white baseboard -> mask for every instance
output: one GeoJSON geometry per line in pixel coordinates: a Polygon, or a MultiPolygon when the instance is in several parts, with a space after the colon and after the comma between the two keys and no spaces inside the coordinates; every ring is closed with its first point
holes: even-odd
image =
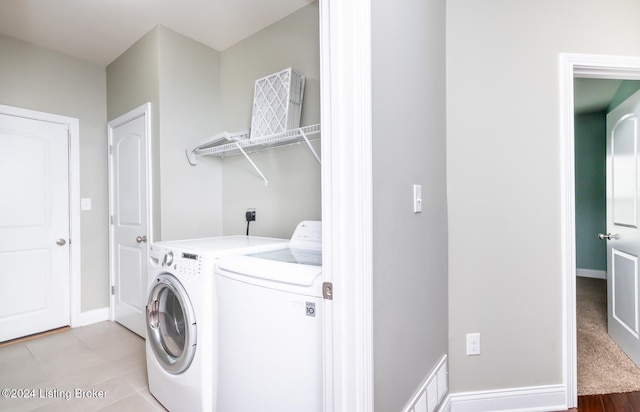
{"type": "Polygon", "coordinates": [[[583,269],[577,268],[576,271],[576,275],[579,277],[595,278],[600,279],[606,279],[606,271],[600,270],[587,269],[583,269]]]}
{"type": "Polygon", "coordinates": [[[485,391],[450,394],[445,403],[450,405],[449,412],[514,411],[525,412],[567,410],[566,389],[564,385],[550,385],[544,386],[525,388],[517,388],[501,390],[485,391]]]}
{"type": "Polygon", "coordinates": [[[402,412],[434,412],[439,404],[445,397],[448,391],[448,372],[447,355],[445,354],[427,377],[402,412]]]}
{"type": "Polygon", "coordinates": [[[104,321],[109,320],[109,307],[104,307],[106,308],[102,308],[91,310],[92,311],[81,312],[77,323],[71,326],[75,327],[79,327],[89,325],[95,323],[104,321]]]}

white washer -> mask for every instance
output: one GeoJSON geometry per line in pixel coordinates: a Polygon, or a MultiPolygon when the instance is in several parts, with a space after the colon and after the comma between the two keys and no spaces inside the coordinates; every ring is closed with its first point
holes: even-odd
{"type": "Polygon", "coordinates": [[[305,221],[299,224],[291,240],[289,248],[244,256],[231,256],[218,260],[216,267],[216,286],[218,295],[219,345],[217,412],[258,411],[300,412],[319,412],[323,410],[323,321],[321,229],[320,222],[305,221]]]}
{"type": "Polygon", "coordinates": [[[214,266],[217,259],[227,255],[263,251],[288,246],[288,240],[242,236],[223,237],[161,242],[150,245],[150,263],[148,297],[146,315],[147,338],[145,343],[149,389],[153,396],[170,411],[213,411],[215,403],[216,358],[217,354],[215,284],[214,266]]]}

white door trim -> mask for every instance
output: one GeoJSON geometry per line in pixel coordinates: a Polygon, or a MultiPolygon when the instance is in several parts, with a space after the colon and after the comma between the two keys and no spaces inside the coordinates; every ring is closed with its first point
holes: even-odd
{"type": "Polygon", "coordinates": [[[80,176],[79,133],[79,120],[75,118],[37,111],[4,105],[0,105],[0,114],[8,115],[66,125],[69,132],[69,201],[70,242],[69,246],[70,252],[70,322],[72,327],[81,326],[81,256],[80,203],[80,176]]]}
{"type": "Polygon", "coordinates": [[[371,40],[371,0],[320,0],[321,85],[322,151],[323,164],[322,172],[323,267],[325,279],[333,283],[334,301],[326,301],[325,349],[325,412],[368,412],[374,409],[373,364],[372,246],[372,201],[371,40]]]}
{"type": "Polygon", "coordinates": [[[564,379],[568,408],[577,407],[577,360],[576,337],[576,311],[575,208],[574,135],[574,78],[619,79],[640,79],[640,57],[575,54],[560,54],[560,110],[561,164],[562,238],[564,310],[563,319],[564,363],[564,379]]]}
{"type": "MultiPolygon", "coordinates": [[[[145,134],[147,164],[145,188],[147,197],[147,241],[145,245],[148,257],[149,245],[155,240],[152,223],[153,221],[151,202],[152,202],[152,153],[151,138],[152,134],[151,125],[151,103],[148,102],[108,122],[108,135],[107,144],[110,145],[113,137],[113,130],[126,123],[145,115],[145,122],[146,136],[145,134]]],[[[112,241],[113,237],[113,226],[111,223],[111,217],[114,213],[111,195],[113,188],[111,160],[108,161],[108,171],[109,181],[108,185],[109,195],[109,245],[110,249],[109,254],[109,285],[114,285],[114,268],[112,267],[113,259],[112,241]]],[[[109,294],[109,319],[114,321],[114,297],[110,289],[109,294]]]]}

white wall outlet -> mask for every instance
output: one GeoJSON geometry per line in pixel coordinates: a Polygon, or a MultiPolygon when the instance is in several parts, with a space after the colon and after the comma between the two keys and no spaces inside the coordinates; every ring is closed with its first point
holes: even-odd
{"type": "Polygon", "coordinates": [[[466,341],[467,345],[466,350],[466,356],[480,355],[480,333],[470,333],[466,335],[466,341]]]}
{"type": "Polygon", "coordinates": [[[422,202],[421,185],[415,184],[413,186],[413,206],[414,204],[413,211],[415,213],[421,213],[422,211],[422,202]]]}

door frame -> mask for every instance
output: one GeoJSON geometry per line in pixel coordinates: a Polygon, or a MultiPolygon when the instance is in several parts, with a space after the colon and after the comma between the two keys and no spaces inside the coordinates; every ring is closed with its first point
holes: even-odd
{"type": "Polygon", "coordinates": [[[79,130],[79,119],[50,113],[4,105],[0,105],[0,114],[65,125],[68,131],[68,172],[69,194],[69,231],[70,239],[69,243],[70,263],[69,283],[70,287],[69,296],[70,322],[72,327],[82,326],[81,311],[81,235],[80,226],[81,222],[80,211],[80,173],[79,130]]]}
{"type": "Polygon", "coordinates": [[[371,23],[371,0],[320,0],[320,56],[322,140],[322,172],[323,269],[325,281],[333,283],[333,300],[325,300],[324,350],[325,380],[324,407],[326,412],[371,412],[374,407],[373,334],[372,167],[371,23]]]}
{"type": "Polygon", "coordinates": [[[613,79],[640,80],[640,57],[579,54],[562,53],[560,57],[560,107],[561,169],[561,231],[561,250],[563,259],[562,278],[564,307],[563,320],[564,363],[563,372],[563,379],[566,391],[566,400],[568,408],[577,407],[577,373],[576,270],[575,209],[574,107],[574,78],[613,79]]]}
{"type": "Polygon", "coordinates": [[[109,243],[109,319],[114,322],[115,314],[114,295],[111,290],[114,284],[113,251],[113,225],[111,220],[114,213],[112,200],[113,180],[112,159],[110,149],[114,129],[124,124],[140,117],[145,116],[145,126],[146,162],[147,160],[145,186],[147,203],[146,207],[147,211],[147,240],[145,243],[148,257],[150,244],[155,240],[152,222],[153,222],[152,209],[151,205],[152,201],[152,144],[151,140],[152,133],[151,124],[151,103],[148,102],[108,122],[107,127],[107,149],[109,157],[108,162],[108,185],[109,219],[108,225],[109,243]]]}

